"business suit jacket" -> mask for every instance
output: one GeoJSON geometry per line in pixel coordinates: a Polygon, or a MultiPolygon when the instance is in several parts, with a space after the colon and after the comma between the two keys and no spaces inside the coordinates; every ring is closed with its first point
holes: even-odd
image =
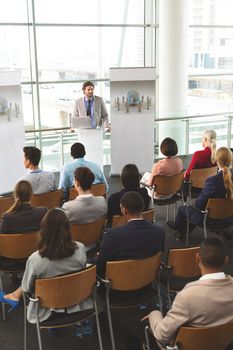
{"type": "Polygon", "coordinates": [[[107,210],[107,207],[105,197],[99,196],[89,195],[91,196],[77,196],[74,200],[64,203],[62,208],[63,208],[68,218],[71,223],[77,223],[81,224],[88,223],[92,222],[105,215],[107,210]]]}
{"type": "Polygon", "coordinates": [[[36,231],[40,229],[41,221],[47,211],[47,207],[34,207],[28,203],[23,205],[21,209],[15,213],[7,213],[3,214],[0,224],[0,233],[21,233],[25,232],[36,231]]]}
{"type": "Polygon", "coordinates": [[[106,233],[100,252],[97,259],[97,273],[103,277],[105,274],[105,266],[107,261],[134,259],[143,259],[154,255],[158,252],[164,250],[165,231],[157,225],[150,223],[145,220],[132,220],[125,225],[111,229],[106,233]]]}
{"type": "MultiPolygon", "coordinates": [[[[201,210],[205,209],[209,198],[226,198],[226,190],[224,184],[223,174],[220,170],[216,175],[209,177],[206,181],[203,189],[198,197],[195,202],[195,207],[196,207],[201,210]]],[[[194,210],[192,211],[191,212],[191,220],[193,224],[198,224],[202,223],[203,217],[203,215],[194,210]]],[[[233,218],[231,218],[227,220],[233,223],[233,218]]],[[[222,220],[218,220],[219,224],[222,220]]],[[[226,222],[226,220],[223,221],[226,222]]]]}
{"type": "MultiPolygon", "coordinates": [[[[100,119],[100,116],[103,122],[104,122],[104,126],[107,127],[109,126],[108,119],[108,114],[107,112],[106,107],[102,98],[98,96],[94,96],[94,114],[95,112],[100,119]]],[[[80,97],[82,98],[78,98],[75,102],[75,104],[72,121],[73,123],[74,118],[82,117],[87,115],[84,99],[84,97],[80,97]]]]}
{"type": "Polygon", "coordinates": [[[197,280],[186,285],[182,291],[178,293],[172,305],[172,307],[164,318],[159,311],[154,311],[150,313],[149,318],[151,328],[156,339],[165,346],[167,344],[176,337],[176,334],[181,326],[204,327],[221,325],[222,324],[233,321],[233,277],[228,276],[224,279],[215,279],[197,280]]]}

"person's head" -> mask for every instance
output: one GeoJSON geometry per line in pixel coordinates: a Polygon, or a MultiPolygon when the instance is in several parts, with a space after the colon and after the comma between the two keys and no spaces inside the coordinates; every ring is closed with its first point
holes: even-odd
{"type": "Polygon", "coordinates": [[[75,183],[77,186],[78,187],[80,186],[83,191],[85,191],[90,190],[91,186],[94,181],[95,177],[93,173],[89,168],[85,167],[79,167],[74,171],[74,175],[75,183]]]}
{"type": "Polygon", "coordinates": [[[227,194],[227,198],[229,199],[233,199],[233,190],[232,175],[230,169],[231,164],[232,160],[232,152],[226,147],[220,147],[216,152],[216,161],[218,165],[219,168],[222,169],[223,173],[224,184],[227,194]]]}
{"type": "Polygon", "coordinates": [[[168,157],[170,157],[175,156],[178,152],[178,147],[176,141],[168,137],[167,136],[162,142],[160,146],[160,150],[162,154],[168,157]]]}
{"type": "Polygon", "coordinates": [[[217,272],[221,271],[223,267],[228,261],[228,259],[226,251],[226,247],[223,240],[219,236],[212,234],[207,237],[202,243],[200,247],[200,251],[197,255],[197,263],[198,263],[202,273],[210,273],[217,272]]]}
{"type": "Polygon", "coordinates": [[[140,194],[134,191],[128,191],[130,192],[126,192],[121,198],[120,203],[121,210],[123,215],[138,217],[141,217],[144,209],[144,203],[143,199],[140,194]]]}
{"type": "Polygon", "coordinates": [[[94,91],[94,84],[90,81],[86,81],[85,83],[84,81],[82,88],[83,92],[88,99],[89,97],[89,99],[93,97],[94,91]]]}
{"type": "Polygon", "coordinates": [[[216,160],[216,138],[217,136],[215,131],[213,130],[205,130],[202,137],[202,146],[205,147],[209,147],[211,150],[211,162],[214,164],[216,160]]]}
{"type": "Polygon", "coordinates": [[[72,239],[69,221],[65,213],[62,209],[58,208],[53,208],[48,211],[44,217],[41,223],[41,228],[39,234],[38,247],[39,253],[41,257],[45,257],[51,260],[57,260],[65,258],[71,256],[74,252],[77,247],[76,243],[72,239]]]}
{"type": "Polygon", "coordinates": [[[135,190],[139,188],[140,178],[139,170],[135,164],[128,164],[123,167],[121,175],[121,181],[123,185],[123,186],[126,190],[131,191],[135,190]]]}
{"type": "Polygon", "coordinates": [[[31,166],[38,166],[39,163],[41,158],[41,150],[36,147],[32,146],[27,146],[23,148],[24,156],[24,164],[25,168],[29,168],[31,166]]]}
{"type": "Polygon", "coordinates": [[[71,146],[71,156],[75,159],[79,158],[83,158],[84,157],[86,153],[84,145],[81,143],[77,143],[79,142],[75,143],[71,146]]]}
{"type": "Polygon", "coordinates": [[[20,180],[16,185],[14,189],[14,195],[15,201],[13,205],[7,210],[7,213],[14,213],[20,210],[21,209],[23,204],[26,203],[30,202],[31,198],[33,193],[31,184],[27,181],[23,180],[20,180]]]}

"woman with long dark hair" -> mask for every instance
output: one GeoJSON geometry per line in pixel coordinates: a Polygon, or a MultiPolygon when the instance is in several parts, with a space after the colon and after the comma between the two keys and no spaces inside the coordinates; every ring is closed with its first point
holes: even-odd
{"type": "MultiPolygon", "coordinates": [[[[39,233],[38,250],[31,255],[28,259],[20,288],[9,294],[5,294],[3,291],[0,295],[0,301],[10,305],[12,309],[18,306],[23,291],[33,294],[34,290],[35,278],[47,278],[77,271],[85,267],[86,265],[86,254],[84,245],[82,243],[73,241],[71,236],[70,225],[66,215],[62,209],[55,208],[49,210],[42,221],[41,228],[39,233]]],[[[69,313],[75,312],[81,309],[86,309],[92,307],[91,299],[88,299],[80,304],[72,307],[66,310],[69,313]]],[[[43,321],[51,317],[52,311],[56,312],[56,310],[39,307],[39,320],[43,321]]],[[[35,305],[30,302],[27,311],[28,322],[35,323],[35,305]]]]}

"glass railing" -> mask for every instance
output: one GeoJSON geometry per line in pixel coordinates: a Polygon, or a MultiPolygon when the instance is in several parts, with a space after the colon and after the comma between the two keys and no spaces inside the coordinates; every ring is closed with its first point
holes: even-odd
{"type": "MultiPolygon", "coordinates": [[[[226,112],[224,113],[220,113],[208,115],[199,115],[183,117],[161,118],[155,120],[155,153],[158,153],[158,138],[159,126],[166,121],[177,121],[177,123],[185,123],[185,130],[184,141],[186,146],[185,151],[186,155],[191,154],[196,150],[200,148],[202,132],[209,129],[214,129],[217,133],[217,146],[223,146],[231,147],[233,135],[232,132],[232,124],[233,112],[226,112]]],[[[64,128],[43,129],[37,130],[26,130],[26,144],[38,147],[42,150],[43,157],[41,167],[46,170],[55,171],[60,171],[63,164],[71,161],[70,148],[73,143],[78,142],[78,135],[75,131],[71,133],[69,127],[64,128]]],[[[111,134],[105,133],[103,141],[103,165],[110,165],[111,145],[111,134]]]]}

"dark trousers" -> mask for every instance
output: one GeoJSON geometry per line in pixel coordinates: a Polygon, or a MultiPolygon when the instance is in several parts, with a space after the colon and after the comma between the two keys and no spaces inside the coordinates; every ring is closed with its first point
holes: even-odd
{"type": "MultiPolygon", "coordinates": [[[[182,207],[179,207],[175,221],[175,226],[176,230],[183,234],[187,233],[186,232],[187,226],[187,210],[189,214],[189,218],[190,218],[193,212],[193,209],[185,206],[180,206],[182,207]]],[[[195,225],[190,222],[189,227],[189,232],[191,232],[195,227],[195,225]]]]}

